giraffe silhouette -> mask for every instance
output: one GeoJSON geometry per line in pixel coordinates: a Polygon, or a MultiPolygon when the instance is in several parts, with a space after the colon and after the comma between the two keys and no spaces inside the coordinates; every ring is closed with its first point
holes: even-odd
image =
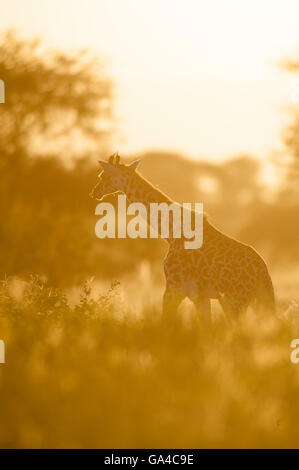
{"type": "MultiPolygon", "coordinates": [[[[163,299],[163,314],[167,316],[177,310],[182,300],[188,297],[194,304],[204,320],[210,323],[211,313],[211,299],[217,299],[228,318],[236,318],[250,306],[273,313],[275,309],[274,288],[265,261],[252,247],[230,237],[220,231],[209,222],[205,215],[203,221],[203,243],[200,249],[184,249],[184,238],[175,238],[170,235],[166,240],[169,245],[169,251],[163,263],[166,280],[166,287],[163,299]]],[[[174,204],[171,199],[145,179],[137,170],[139,160],[127,165],[120,163],[120,158],[118,154],[113,154],[107,162],[99,161],[102,170],[98,176],[99,180],[90,193],[90,197],[100,200],[106,195],[118,192],[124,193],[130,202],[141,202],[149,209],[151,203],[163,203],[174,204]]]]}

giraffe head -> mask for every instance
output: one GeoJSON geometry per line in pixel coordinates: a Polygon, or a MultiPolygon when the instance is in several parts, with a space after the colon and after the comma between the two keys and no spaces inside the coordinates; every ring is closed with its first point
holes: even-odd
{"type": "Polygon", "coordinates": [[[124,192],[124,190],[128,185],[140,161],[135,161],[129,165],[121,164],[118,153],[111,156],[108,160],[108,162],[103,161],[99,161],[102,169],[98,176],[98,181],[90,193],[90,197],[98,200],[102,200],[104,196],[118,192],[124,192]]]}

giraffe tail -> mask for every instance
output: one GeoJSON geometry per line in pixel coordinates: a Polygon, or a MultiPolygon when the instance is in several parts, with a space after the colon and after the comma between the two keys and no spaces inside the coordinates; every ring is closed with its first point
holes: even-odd
{"type": "Polygon", "coordinates": [[[258,309],[263,311],[274,314],[276,310],[275,301],[274,289],[272,281],[268,271],[267,271],[266,275],[262,278],[256,297],[256,304],[258,309]]]}

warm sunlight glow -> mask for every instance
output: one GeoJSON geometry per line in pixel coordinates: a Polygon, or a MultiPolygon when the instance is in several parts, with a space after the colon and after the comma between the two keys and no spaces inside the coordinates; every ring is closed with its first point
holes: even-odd
{"type": "MultiPolygon", "coordinates": [[[[106,464],[123,464],[138,468],[142,463],[161,464],[160,455],[178,456],[184,451],[203,467],[203,449],[245,449],[287,449],[298,448],[299,423],[297,410],[299,380],[299,0],[75,0],[0,0],[0,394],[1,400],[0,449],[104,449],[98,456],[106,464]],[[152,460],[128,461],[136,450],[150,453],[152,460]]],[[[166,458],[163,464],[187,464],[166,458]]]]}
{"type": "Polygon", "coordinates": [[[86,0],[83,8],[81,0],[56,0],[46,3],[35,0],[28,0],[24,3],[14,0],[1,7],[0,27],[16,26],[29,33],[35,32],[54,44],[68,47],[87,46],[105,53],[116,78],[120,134],[118,148],[123,151],[139,151],[145,148],[168,148],[199,156],[223,157],[236,152],[247,151],[256,153],[263,158],[279,140],[278,136],[283,120],[279,108],[288,98],[290,87],[289,78],[284,77],[277,66],[277,62],[283,55],[291,53],[299,41],[298,32],[299,3],[295,0],[240,2],[236,0],[219,1],[177,0],[166,1],[110,0],[86,0]]]}

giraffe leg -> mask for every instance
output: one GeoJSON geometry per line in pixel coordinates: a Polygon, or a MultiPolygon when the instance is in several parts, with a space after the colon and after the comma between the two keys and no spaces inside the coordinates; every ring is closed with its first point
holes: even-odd
{"type": "Polygon", "coordinates": [[[218,299],[223,309],[226,318],[230,320],[230,322],[236,320],[241,314],[246,312],[247,308],[248,308],[249,302],[241,300],[241,299],[228,296],[225,295],[218,299]]]}
{"type": "Polygon", "coordinates": [[[205,325],[211,325],[211,302],[209,298],[207,297],[199,297],[195,299],[193,299],[193,302],[199,315],[199,319],[202,320],[205,325]]]}
{"type": "Polygon", "coordinates": [[[232,322],[231,313],[228,302],[227,298],[225,296],[219,295],[218,298],[218,300],[221,306],[223,311],[224,317],[228,325],[232,326],[232,322]]]}
{"type": "Polygon", "coordinates": [[[177,311],[179,306],[183,299],[183,296],[176,292],[176,291],[166,288],[166,290],[163,297],[163,314],[164,318],[169,318],[171,314],[175,314],[177,311]]]}

